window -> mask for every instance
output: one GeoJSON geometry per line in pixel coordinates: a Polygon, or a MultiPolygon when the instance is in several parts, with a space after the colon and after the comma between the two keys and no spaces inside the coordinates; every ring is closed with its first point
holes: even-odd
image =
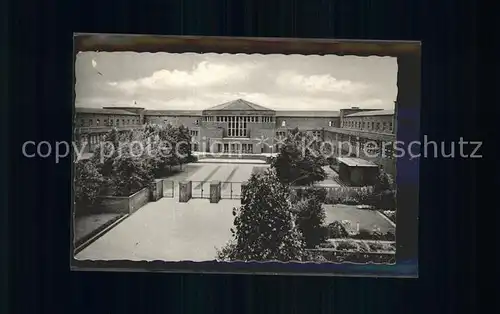
{"type": "Polygon", "coordinates": [[[228,132],[228,136],[231,137],[247,137],[247,123],[243,117],[237,116],[231,116],[233,117],[229,117],[228,132]]]}
{"type": "Polygon", "coordinates": [[[80,121],[80,125],[83,126],[85,125],[85,123],[84,119],[81,119],[80,121]]]}
{"type": "Polygon", "coordinates": [[[100,122],[100,121],[98,118],[96,121],[96,125],[99,126],[100,122]]]}
{"type": "Polygon", "coordinates": [[[392,158],[394,157],[394,143],[384,143],[383,152],[383,156],[381,157],[392,158]]]}
{"type": "Polygon", "coordinates": [[[385,122],[383,122],[383,130],[385,131],[387,127],[387,123],[385,122]]]}
{"type": "Polygon", "coordinates": [[[333,121],[329,121],[328,125],[331,127],[333,126],[333,121]]]}
{"type": "Polygon", "coordinates": [[[392,131],[393,129],[393,124],[391,121],[389,124],[389,130],[392,131]]]}
{"type": "Polygon", "coordinates": [[[119,119],[116,119],[116,126],[120,125],[119,124],[119,119]]]}
{"type": "Polygon", "coordinates": [[[365,122],[362,122],[362,128],[365,128],[365,122]]]}
{"type": "Polygon", "coordinates": [[[127,119],[127,124],[130,125],[130,119],[127,119]]]}
{"type": "Polygon", "coordinates": [[[377,122],[377,126],[376,124],[377,127],[377,130],[380,130],[380,122],[377,122]]]}
{"type": "Polygon", "coordinates": [[[220,118],[218,115],[216,118],[216,122],[220,122],[220,118]]]}
{"type": "Polygon", "coordinates": [[[251,144],[242,144],[242,153],[252,153],[253,151],[253,145],[251,144]]]}
{"type": "Polygon", "coordinates": [[[199,124],[199,120],[197,118],[195,121],[195,125],[198,125],[199,124]]]}
{"type": "Polygon", "coordinates": [[[374,122],[371,122],[371,129],[374,129],[374,124],[375,126],[374,122]]]}
{"type": "Polygon", "coordinates": [[[282,127],[286,127],[286,121],[284,121],[286,120],[282,121],[281,125],[282,127]]]}
{"type": "Polygon", "coordinates": [[[91,118],[89,121],[89,125],[92,126],[93,125],[93,121],[91,118]]]}

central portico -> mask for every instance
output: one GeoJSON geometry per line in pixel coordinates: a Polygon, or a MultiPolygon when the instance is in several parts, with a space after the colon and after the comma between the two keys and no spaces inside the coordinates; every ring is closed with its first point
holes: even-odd
{"type": "Polygon", "coordinates": [[[203,149],[203,143],[201,149],[206,152],[219,153],[272,153],[275,128],[276,124],[276,112],[270,109],[242,99],[238,99],[202,111],[201,128],[201,136],[205,144],[203,149]]]}

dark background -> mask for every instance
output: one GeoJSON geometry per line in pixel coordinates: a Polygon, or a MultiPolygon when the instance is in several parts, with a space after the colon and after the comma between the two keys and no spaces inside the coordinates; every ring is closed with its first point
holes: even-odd
{"type": "Polygon", "coordinates": [[[2,246],[2,277],[6,272],[9,280],[3,280],[0,304],[9,313],[123,313],[175,312],[190,313],[439,313],[475,312],[476,228],[476,160],[426,159],[420,163],[420,279],[337,278],[125,273],[69,272],[69,256],[70,159],[66,159],[57,164],[51,159],[26,159],[20,154],[23,141],[69,141],[71,136],[72,110],[72,32],[190,35],[309,37],[398,40],[422,40],[422,98],[421,133],[436,141],[458,141],[460,136],[470,140],[480,140],[477,119],[480,106],[476,101],[476,10],[474,1],[387,0],[383,1],[332,1],[320,0],[288,1],[202,0],[152,1],[55,1],[15,0],[2,6],[2,29],[7,36],[2,46],[2,91],[8,98],[0,104],[4,142],[1,166],[2,192],[0,209],[9,208],[8,216],[2,217],[1,238],[9,240],[2,246]]]}

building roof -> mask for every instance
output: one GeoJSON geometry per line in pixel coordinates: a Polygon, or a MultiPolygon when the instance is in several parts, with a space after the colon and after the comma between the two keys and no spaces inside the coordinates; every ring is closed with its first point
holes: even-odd
{"type": "Polygon", "coordinates": [[[202,112],[198,110],[146,110],[143,115],[156,116],[201,116],[202,112]]]}
{"type": "Polygon", "coordinates": [[[279,117],[339,117],[339,112],[337,111],[276,111],[276,116],[279,117]]]}
{"type": "Polygon", "coordinates": [[[103,109],[121,110],[143,110],[146,108],[141,107],[131,106],[104,106],[103,109]]]}
{"type": "Polygon", "coordinates": [[[233,101],[232,101],[221,104],[207,109],[205,110],[213,111],[217,110],[218,111],[274,111],[272,110],[264,107],[248,101],[242,99],[238,99],[233,101]]]}
{"type": "Polygon", "coordinates": [[[346,115],[346,117],[354,117],[373,116],[379,116],[394,115],[395,112],[394,109],[389,109],[387,110],[375,110],[359,112],[346,115]]]}
{"type": "Polygon", "coordinates": [[[360,158],[350,157],[338,157],[337,160],[340,163],[342,163],[350,167],[378,167],[377,165],[369,161],[360,158]]]}
{"type": "Polygon", "coordinates": [[[111,109],[95,108],[79,107],[75,107],[75,112],[78,113],[100,114],[119,115],[130,115],[137,116],[138,114],[128,111],[121,109],[111,109]]]}

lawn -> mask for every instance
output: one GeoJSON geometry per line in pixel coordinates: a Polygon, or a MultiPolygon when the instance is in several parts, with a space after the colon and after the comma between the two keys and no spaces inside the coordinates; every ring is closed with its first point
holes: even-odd
{"type": "Polygon", "coordinates": [[[356,208],[356,206],[336,204],[338,205],[324,205],[326,216],[325,223],[329,224],[335,221],[349,220],[354,227],[359,222],[360,230],[372,231],[374,228],[378,227],[382,233],[386,233],[389,231],[395,233],[395,228],[383,217],[377,211],[361,209],[356,208]]]}

